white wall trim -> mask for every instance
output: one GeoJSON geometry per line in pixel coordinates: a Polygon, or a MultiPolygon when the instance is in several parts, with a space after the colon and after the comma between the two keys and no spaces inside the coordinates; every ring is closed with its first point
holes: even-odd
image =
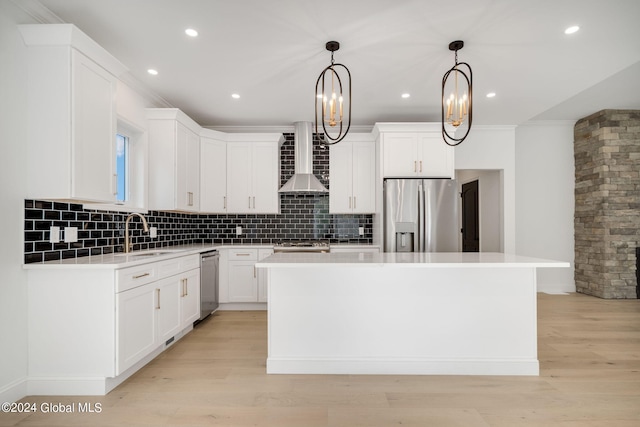
{"type": "Polygon", "coordinates": [[[28,382],[26,377],[23,377],[12,382],[6,385],[0,389],[0,402],[15,402],[21,399],[27,395],[28,387],[28,382]]]}

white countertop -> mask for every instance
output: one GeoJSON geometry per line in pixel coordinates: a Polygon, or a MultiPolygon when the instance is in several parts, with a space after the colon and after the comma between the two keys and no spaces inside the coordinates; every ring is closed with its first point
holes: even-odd
{"type": "Polygon", "coordinates": [[[130,267],[148,263],[161,261],[173,258],[200,253],[216,249],[239,248],[272,248],[274,245],[246,244],[240,244],[236,245],[226,244],[194,244],[190,245],[172,246],[136,251],[126,254],[121,252],[112,254],[98,255],[33,263],[24,264],[23,268],[28,270],[33,269],[68,269],[72,268],[76,269],[80,268],[85,269],[117,269],[130,267]],[[166,253],[150,256],[143,256],[144,253],[162,252],[167,251],[166,253]]]}
{"type": "MultiPolygon", "coordinates": [[[[23,264],[23,268],[28,270],[33,269],[52,269],[71,268],[94,269],[116,269],[125,268],[187,255],[196,254],[216,249],[250,249],[273,248],[273,244],[193,244],[191,245],[170,246],[144,250],[140,250],[127,254],[121,252],[111,254],[99,255],[23,264]],[[143,256],[144,253],[165,252],[165,253],[152,256],[143,256]]],[[[379,247],[374,245],[341,243],[330,244],[335,247],[346,248],[379,247]]]]}
{"type": "Polygon", "coordinates": [[[432,268],[489,267],[493,268],[528,267],[570,267],[569,262],[551,260],[501,253],[487,253],[458,252],[454,253],[323,253],[276,253],[258,262],[255,267],[262,268],[279,268],[283,267],[292,268],[301,267],[305,268],[322,265],[332,265],[342,267],[409,267],[432,268]]]}

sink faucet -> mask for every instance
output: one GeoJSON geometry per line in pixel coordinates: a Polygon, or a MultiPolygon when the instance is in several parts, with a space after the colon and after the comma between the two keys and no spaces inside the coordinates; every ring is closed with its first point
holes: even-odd
{"type": "Polygon", "coordinates": [[[149,230],[147,222],[143,215],[134,212],[129,215],[126,219],[125,224],[125,237],[124,252],[127,253],[131,252],[132,245],[129,234],[129,222],[134,216],[138,216],[142,220],[143,228],[144,232],[148,232],[149,230]]]}

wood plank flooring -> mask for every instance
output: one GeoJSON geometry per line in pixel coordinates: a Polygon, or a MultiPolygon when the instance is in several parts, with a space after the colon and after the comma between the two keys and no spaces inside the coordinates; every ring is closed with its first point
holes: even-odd
{"type": "Polygon", "coordinates": [[[541,373],[539,377],[438,376],[349,376],[265,375],[265,360],[267,352],[265,312],[222,312],[216,314],[108,395],[100,397],[27,397],[21,401],[34,403],[49,402],[58,403],[91,402],[103,404],[100,414],[0,414],[0,426],[276,426],[280,427],[351,426],[543,426],[586,427],[595,426],[640,427],[640,300],[603,300],[579,294],[561,295],[539,294],[538,332],[541,373]]]}

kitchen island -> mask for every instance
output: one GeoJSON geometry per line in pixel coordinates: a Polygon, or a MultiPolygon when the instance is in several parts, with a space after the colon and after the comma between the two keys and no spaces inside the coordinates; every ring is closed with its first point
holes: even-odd
{"type": "Polygon", "coordinates": [[[267,373],[296,374],[389,374],[538,375],[537,334],[536,268],[569,267],[569,263],[498,253],[360,253],[319,254],[282,253],[269,256],[255,265],[266,270],[268,278],[268,348],[267,373]]]}

